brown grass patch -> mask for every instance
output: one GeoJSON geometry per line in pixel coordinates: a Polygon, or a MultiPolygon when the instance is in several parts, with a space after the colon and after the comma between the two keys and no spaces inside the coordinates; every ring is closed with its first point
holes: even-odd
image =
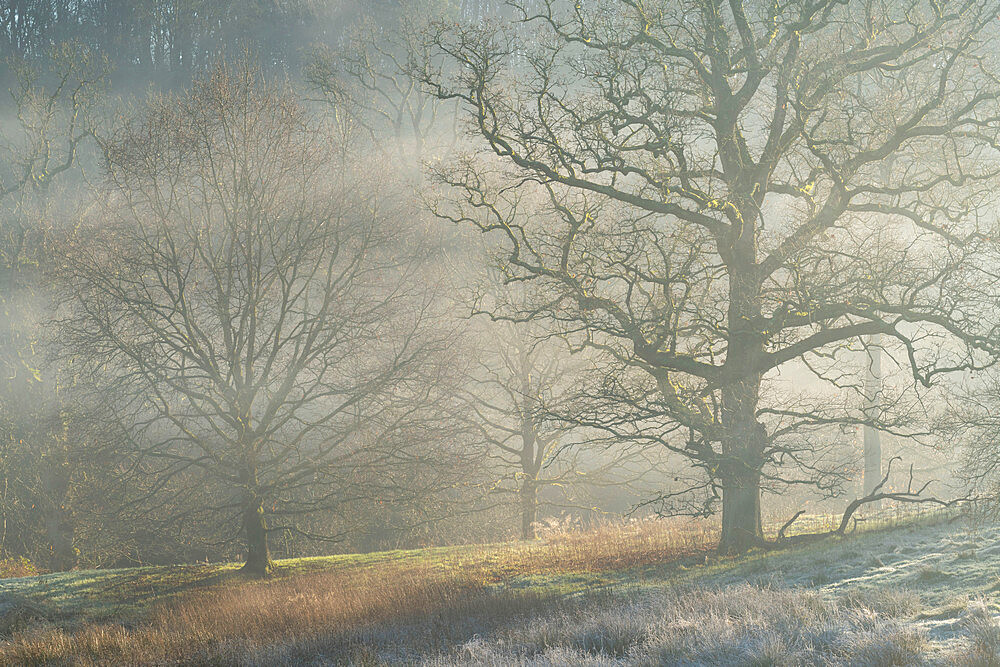
{"type": "Polygon", "coordinates": [[[404,557],[349,560],[330,569],[277,577],[268,581],[237,581],[187,593],[156,605],[138,624],[104,623],[73,627],[34,628],[17,633],[0,645],[0,662],[88,664],[107,663],[142,664],[187,661],[227,664],[245,663],[252,655],[285,647],[301,659],[301,650],[347,660],[368,645],[392,642],[399,628],[408,628],[427,649],[435,650],[510,617],[535,612],[561,597],[556,590],[546,593],[535,589],[502,589],[496,586],[522,576],[617,571],[707,554],[718,537],[711,523],[686,520],[650,520],[618,524],[606,523],[586,530],[552,534],[540,543],[517,543],[442,551],[432,557],[411,551],[404,557]]]}
{"type": "Polygon", "coordinates": [[[592,590],[605,580],[623,581],[622,572],[655,565],[707,562],[719,536],[715,522],[677,519],[602,524],[585,530],[553,531],[539,542],[396,552],[279,563],[278,576],[265,582],[228,578],[208,587],[186,591],[156,603],[136,619],[124,617],[76,626],[51,622],[16,632],[0,644],[0,663],[5,664],[256,664],[301,664],[322,656],[326,661],[372,664],[382,661],[372,652],[401,651],[391,662],[415,662],[425,656],[445,651],[499,626],[564,605],[567,592],[592,590]],[[576,580],[576,589],[567,591],[566,580],[576,580]]]}

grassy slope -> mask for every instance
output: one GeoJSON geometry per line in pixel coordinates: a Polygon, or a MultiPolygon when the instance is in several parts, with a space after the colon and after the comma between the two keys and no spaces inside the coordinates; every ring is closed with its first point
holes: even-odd
{"type": "MultiPolygon", "coordinates": [[[[685,574],[700,576],[719,570],[739,572],[744,559],[712,559],[711,546],[717,537],[714,531],[692,522],[659,523],[659,528],[644,526],[634,531],[603,530],[574,539],[563,536],[550,540],[546,548],[537,549],[537,544],[502,543],[470,546],[440,547],[276,560],[274,575],[278,578],[328,571],[359,572],[374,569],[418,564],[439,570],[474,569],[492,584],[547,593],[568,594],[643,581],[652,586],[685,574]],[[599,554],[595,560],[577,552],[595,547],[612,552],[599,554]],[[526,574],[515,567],[532,554],[531,570],[542,570],[526,574]],[[712,561],[711,568],[693,566],[712,561]],[[664,543],[654,548],[647,543],[659,541],[664,543]]],[[[153,606],[189,591],[243,582],[238,563],[217,563],[74,571],[19,578],[0,579],[0,602],[12,596],[27,599],[68,621],[97,621],[141,616],[153,606]]],[[[835,523],[831,517],[806,516],[795,525],[799,533],[825,530],[835,523]]],[[[864,528],[864,534],[896,529],[914,520],[890,516],[864,528]]],[[[749,557],[751,563],[762,557],[771,562],[782,550],[749,557]]],[[[828,549],[828,542],[818,548],[828,549]]]]}
{"type": "MultiPolygon", "coordinates": [[[[53,619],[65,624],[140,619],[154,607],[193,591],[204,591],[246,582],[237,562],[61,572],[21,578],[0,579],[0,604],[6,598],[27,600],[48,613],[53,619]]],[[[443,566],[463,560],[463,555],[481,547],[446,547],[412,550],[401,550],[307,558],[280,559],[275,562],[275,578],[286,578],[309,573],[338,571],[359,572],[373,568],[419,562],[443,566]]]]}
{"type": "Polygon", "coordinates": [[[705,565],[694,565],[684,561],[652,565],[635,569],[584,576],[577,574],[519,577],[507,585],[584,590],[596,586],[610,586],[619,593],[640,593],[668,586],[684,586],[725,590],[749,582],[755,585],[814,590],[825,596],[841,597],[875,591],[894,590],[915,594],[919,601],[911,622],[928,636],[931,652],[940,652],[966,634],[962,622],[971,603],[979,603],[996,616],[1000,616],[1000,526],[976,525],[955,517],[933,515],[927,519],[908,521],[898,526],[881,526],[856,534],[768,552],[756,552],[739,559],[708,560],[705,565]]]}
{"type": "MultiPolygon", "coordinates": [[[[40,639],[36,627],[27,627],[0,644],[0,658],[42,661],[87,653],[93,661],[151,662],[192,657],[226,663],[296,661],[312,656],[415,660],[424,652],[451,654],[477,636],[509,646],[505,633],[529,620],[594,609],[594,617],[612,601],[647,599],[674,590],[734,591],[746,597],[745,584],[777,591],[810,591],[810,600],[870,599],[877,592],[899,591],[908,595],[896,625],[917,637],[913,655],[932,662],[969,643],[968,621],[970,600],[994,616],[1000,579],[1000,531],[995,527],[970,528],[962,522],[931,520],[735,559],[715,559],[704,549],[713,536],[690,525],[605,531],[583,536],[563,536],[543,545],[497,545],[388,552],[279,561],[276,580],[266,583],[244,582],[234,565],[205,565],[66,573],[0,581],[0,600],[26,600],[44,611],[47,638],[40,639]],[[259,596],[249,612],[234,601],[259,596]],[[255,617],[257,607],[273,607],[272,617],[255,617]],[[183,634],[194,625],[203,628],[196,637],[183,634]],[[150,654],[139,646],[163,644],[150,654]],[[576,611],[565,611],[568,599],[576,611]]],[[[543,647],[575,644],[554,630],[541,641],[543,647]]]]}
{"type": "Polygon", "coordinates": [[[713,572],[707,571],[698,577],[698,584],[724,588],[748,581],[763,580],[785,587],[817,590],[821,595],[841,597],[876,591],[904,591],[917,595],[919,602],[909,622],[927,635],[931,654],[943,652],[967,634],[963,623],[970,604],[979,601],[995,616],[1000,612],[1000,530],[997,526],[974,526],[960,520],[913,525],[893,530],[875,531],[866,535],[794,549],[773,557],[753,558],[713,572]]]}

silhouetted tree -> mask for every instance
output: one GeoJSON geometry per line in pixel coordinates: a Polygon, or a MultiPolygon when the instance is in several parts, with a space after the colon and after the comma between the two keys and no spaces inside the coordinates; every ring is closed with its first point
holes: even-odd
{"type": "Polygon", "coordinates": [[[448,376],[435,355],[445,344],[434,330],[433,281],[422,262],[430,255],[393,200],[392,186],[355,163],[348,127],[338,132],[313,120],[286,88],[265,82],[257,69],[246,66],[218,69],[182,96],[153,98],[135,119],[126,121],[104,145],[106,177],[99,215],[70,242],[61,276],[64,288],[60,341],[75,369],[101,379],[104,394],[131,445],[132,468],[155,480],[148,492],[190,497],[202,511],[225,517],[236,515],[247,553],[246,570],[261,576],[271,569],[268,532],[295,529],[294,516],[335,509],[343,500],[374,497],[390,502],[395,469],[411,480],[418,470],[426,473],[419,485],[394,487],[398,493],[417,494],[448,476],[455,469],[437,466],[451,440],[429,441],[413,434],[446,417],[436,400],[448,376]],[[373,476],[380,480],[375,488],[364,485],[373,476]]]}
{"type": "Polygon", "coordinates": [[[438,213],[491,234],[504,249],[501,266],[508,280],[533,286],[526,301],[498,306],[508,317],[542,318],[649,379],[634,395],[691,433],[675,450],[703,472],[712,498],[721,493],[723,550],[742,550],[761,541],[761,482],[809,483],[814,478],[804,450],[787,448],[766,426],[774,418],[808,424],[835,422],[827,410],[803,411],[761,400],[764,379],[795,364],[835,383],[839,374],[821,360],[841,358],[864,337],[876,335],[895,347],[918,385],[930,386],[941,374],[991,365],[1000,352],[994,316],[998,298],[993,218],[980,213],[995,208],[1000,88],[994,61],[996,3],[919,1],[896,3],[830,0],[777,3],[602,0],[583,3],[549,0],[521,5],[518,21],[469,25],[439,24],[427,37],[436,50],[420,77],[441,100],[458,100],[481,149],[436,171],[437,179],[456,195],[438,213]],[[784,476],[778,467],[797,464],[808,474],[784,476]]]}

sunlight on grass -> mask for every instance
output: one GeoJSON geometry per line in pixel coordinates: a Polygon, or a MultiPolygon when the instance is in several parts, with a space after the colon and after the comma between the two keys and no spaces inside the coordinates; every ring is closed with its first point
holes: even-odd
{"type": "MultiPolygon", "coordinates": [[[[0,596],[19,596],[42,609],[34,626],[12,629],[10,638],[0,642],[0,662],[43,662],[73,659],[75,665],[111,661],[130,663],[168,662],[189,660],[236,664],[265,647],[284,647],[299,657],[310,652],[346,656],[378,646],[418,641],[426,651],[440,651],[467,636],[525,617],[548,613],[574,599],[592,600],[604,595],[653,594],[667,586],[692,585],[697,581],[744,582],[794,569],[799,561],[842,560],[854,547],[840,539],[789,549],[756,551],[740,558],[719,558],[712,552],[717,536],[714,524],[689,520],[649,520],[620,524],[607,523],[587,530],[551,533],[540,541],[281,560],[276,563],[275,576],[265,581],[246,580],[235,564],[182,566],[68,573],[0,581],[0,596]]],[[[903,593],[847,593],[843,608],[918,609],[917,603],[903,593]]],[[[860,533],[877,535],[881,523],[870,523],[860,533]]],[[[907,518],[896,523],[915,525],[924,520],[907,518]]],[[[821,517],[803,525],[823,525],[821,517]]]]}

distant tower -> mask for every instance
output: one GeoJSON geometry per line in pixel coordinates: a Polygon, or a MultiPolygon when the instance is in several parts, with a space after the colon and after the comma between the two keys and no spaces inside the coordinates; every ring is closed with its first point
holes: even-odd
{"type": "MultiPolygon", "coordinates": [[[[876,334],[868,337],[866,348],[867,352],[867,366],[864,387],[864,412],[867,421],[872,421],[879,416],[882,390],[881,347],[881,334],[876,334]]],[[[882,479],[883,474],[881,466],[882,458],[880,436],[880,431],[865,423],[863,431],[864,477],[863,484],[865,496],[869,494],[882,479]]]]}

